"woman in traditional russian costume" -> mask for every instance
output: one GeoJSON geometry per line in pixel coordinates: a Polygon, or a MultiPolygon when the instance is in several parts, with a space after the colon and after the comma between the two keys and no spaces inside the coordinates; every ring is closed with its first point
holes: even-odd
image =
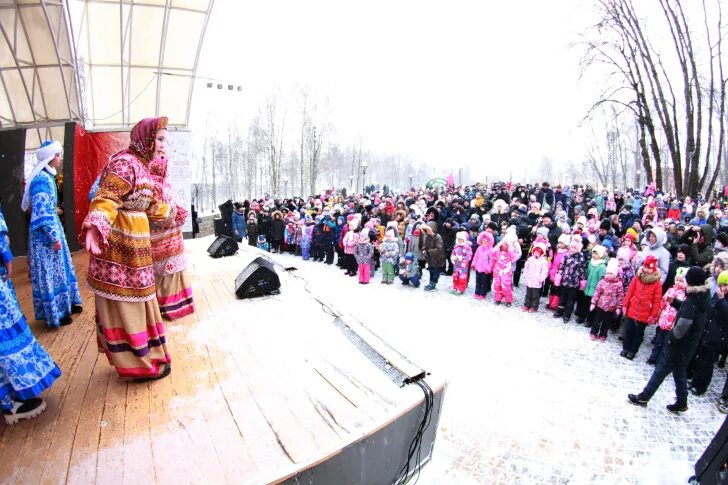
{"type": "MultiPolygon", "coordinates": [[[[152,221],[150,225],[151,235],[152,255],[158,302],[162,317],[168,320],[176,320],[194,312],[194,306],[191,285],[186,269],[187,261],[184,252],[184,245],[182,231],[182,223],[165,224],[152,221]]],[[[167,169],[168,159],[162,156],[154,158],[150,164],[150,172],[155,184],[156,197],[170,205],[176,205],[167,178],[167,169]]],[[[178,206],[178,211],[184,210],[178,206]]],[[[177,217],[178,221],[183,219],[177,217]]]]}
{"type": "Polygon", "coordinates": [[[15,295],[10,278],[12,271],[12,259],[4,216],[0,210],[0,281],[0,406],[7,424],[16,424],[19,420],[32,418],[41,414],[46,408],[45,401],[38,396],[62,374],[53,360],[35,339],[22,314],[15,295]]]}
{"type": "Polygon", "coordinates": [[[120,376],[142,380],[156,379],[168,376],[171,371],[171,359],[167,349],[165,331],[156,297],[150,234],[150,221],[169,224],[180,224],[186,215],[184,210],[177,211],[177,206],[166,204],[156,197],[152,178],[149,169],[149,163],[156,155],[165,151],[167,117],[144,119],[132,128],[129,148],[113,155],[102,170],[98,190],[90,205],[89,212],[83,224],[87,250],[90,254],[88,281],[95,294],[97,337],[100,352],[104,352],[120,376]]]}
{"type": "Polygon", "coordinates": [[[21,206],[24,211],[31,210],[29,242],[29,262],[31,278],[34,311],[36,320],[45,320],[49,327],[54,328],[72,323],[72,313],[81,313],[82,303],[72,259],[58,214],[57,207],[58,197],[55,176],[61,164],[61,155],[62,147],[58,141],[44,143],[36,152],[37,161],[28,179],[21,206]]]}

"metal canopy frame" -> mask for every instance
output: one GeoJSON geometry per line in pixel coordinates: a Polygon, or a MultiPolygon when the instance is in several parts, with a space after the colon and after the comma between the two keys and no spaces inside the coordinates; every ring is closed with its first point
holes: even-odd
{"type": "Polygon", "coordinates": [[[201,50],[214,0],[0,0],[0,130],[23,128],[28,130],[26,148],[36,147],[47,138],[62,138],[64,122],[75,121],[90,129],[126,129],[144,116],[168,115],[170,126],[184,127],[188,125],[192,97],[201,50]],[[119,74],[110,82],[109,75],[115,68],[119,74]],[[119,46],[112,56],[106,46],[119,46]],[[118,23],[113,26],[106,24],[112,17],[118,23]]]}
{"type": "Polygon", "coordinates": [[[37,146],[43,140],[62,133],[64,123],[68,121],[83,121],[83,113],[74,58],[75,58],[69,14],[66,2],[59,0],[0,0],[0,49],[7,53],[0,56],[0,129],[27,128],[28,132],[26,146],[37,146]],[[61,83],[52,81],[53,72],[58,73],[61,83]],[[47,62],[37,62],[40,53],[47,62]]]}
{"type": "Polygon", "coordinates": [[[89,84],[89,105],[86,121],[89,126],[104,129],[129,128],[143,116],[169,116],[169,126],[184,127],[188,126],[192,96],[199,58],[210,14],[214,5],[214,0],[78,0],[84,4],[80,25],[82,33],[81,38],[87,45],[81,49],[84,67],[84,74],[89,84]],[[175,16],[181,13],[199,23],[199,28],[188,34],[196,37],[195,48],[185,52],[184,67],[168,61],[168,53],[176,47],[170,44],[170,32],[176,32],[175,16]],[[114,22],[118,22],[118,40],[111,37],[116,33],[107,33],[107,40],[118,45],[118,55],[115,60],[108,59],[109,51],[100,56],[96,53],[100,35],[93,25],[94,7],[108,8],[107,15],[115,8],[114,22]],[[113,88],[114,105],[109,105],[108,100],[98,98],[96,87],[102,75],[107,75],[118,67],[118,83],[113,88]],[[138,18],[149,13],[151,8],[161,12],[161,24],[152,32],[141,32],[135,26],[142,21],[138,18]],[[132,46],[139,36],[149,37],[150,51],[155,53],[155,62],[142,62],[132,46]],[[165,80],[174,77],[186,79],[182,88],[177,88],[172,95],[163,85],[165,80]],[[170,116],[168,109],[184,106],[170,116]]]}

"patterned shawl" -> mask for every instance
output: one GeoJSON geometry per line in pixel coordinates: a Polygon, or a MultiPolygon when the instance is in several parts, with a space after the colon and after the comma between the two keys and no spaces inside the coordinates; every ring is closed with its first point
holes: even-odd
{"type": "Polygon", "coordinates": [[[130,135],[130,144],[128,148],[117,153],[112,158],[122,154],[129,153],[139,158],[145,165],[155,157],[154,148],[156,135],[158,130],[167,128],[168,117],[153,117],[143,119],[136,124],[132,129],[130,135]]]}

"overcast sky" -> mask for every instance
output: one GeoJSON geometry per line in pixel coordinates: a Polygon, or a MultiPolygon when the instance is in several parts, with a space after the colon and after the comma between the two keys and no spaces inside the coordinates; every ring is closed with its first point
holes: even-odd
{"type": "MultiPolygon", "coordinates": [[[[421,162],[442,167],[471,166],[472,176],[522,174],[526,168],[536,166],[545,155],[557,162],[582,161],[587,137],[577,126],[595,97],[596,88],[578,80],[581,49],[569,47],[595,18],[591,1],[563,0],[558,1],[528,0],[513,2],[457,1],[440,2],[371,0],[366,2],[319,1],[264,1],[216,0],[207,31],[197,75],[243,86],[243,93],[209,90],[199,81],[193,99],[191,127],[199,135],[211,114],[217,127],[231,119],[249,120],[267,95],[277,90],[284,100],[298,86],[309,86],[312,91],[329,99],[330,121],[337,127],[333,138],[343,146],[362,138],[365,150],[405,154],[421,162]]],[[[287,99],[289,111],[298,111],[294,99],[287,99]]]]}

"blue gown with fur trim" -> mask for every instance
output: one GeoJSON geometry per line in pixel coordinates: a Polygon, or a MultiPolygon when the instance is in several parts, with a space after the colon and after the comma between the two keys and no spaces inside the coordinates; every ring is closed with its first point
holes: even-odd
{"type": "Polygon", "coordinates": [[[35,320],[45,320],[50,327],[58,327],[62,318],[71,315],[73,305],[83,305],[71,256],[57,212],[57,191],[54,177],[47,170],[42,170],[33,179],[30,186],[31,211],[29,252],[29,256],[35,320]],[[53,245],[57,241],[61,243],[61,251],[56,251],[53,245]]]}
{"type": "Polygon", "coordinates": [[[12,260],[12,256],[6,236],[7,232],[4,216],[0,210],[0,257],[3,276],[0,280],[0,408],[11,409],[14,400],[18,401],[36,397],[53,383],[62,374],[53,360],[36,340],[26,323],[19,306],[10,280],[5,281],[4,277],[7,273],[4,263],[12,260]]]}

